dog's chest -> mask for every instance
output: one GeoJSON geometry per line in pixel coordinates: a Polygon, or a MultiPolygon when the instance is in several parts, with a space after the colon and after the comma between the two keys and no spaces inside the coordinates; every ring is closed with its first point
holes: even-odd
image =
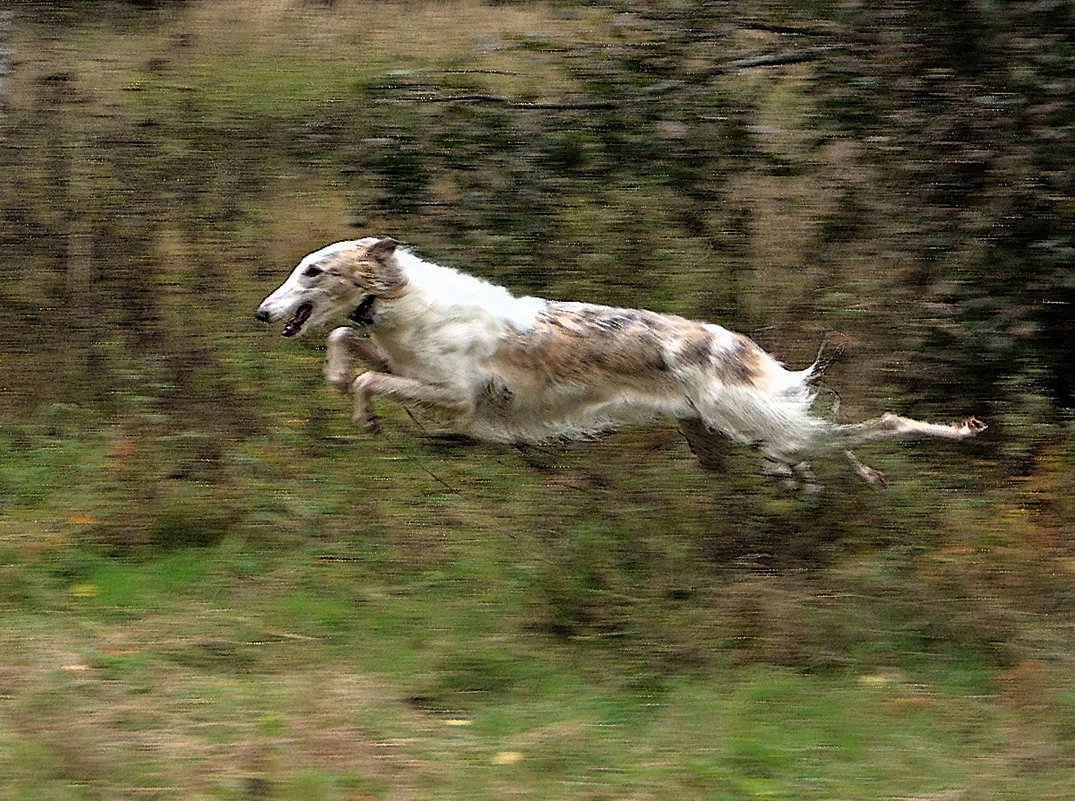
{"type": "Polygon", "coordinates": [[[482,366],[496,350],[502,327],[489,320],[478,317],[455,315],[407,320],[404,324],[373,328],[371,338],[387,357],[392,370],[399,375],[441,385],[472,385],[482,366]]]}

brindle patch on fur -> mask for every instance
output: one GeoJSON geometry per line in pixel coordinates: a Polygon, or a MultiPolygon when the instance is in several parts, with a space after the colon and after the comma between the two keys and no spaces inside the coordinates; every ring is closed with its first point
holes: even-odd
{"type": "Polygon", "coordinates": [[[696,366],[712,373],[723,385],[755,385],[764,368],[764,362],[768,357],[757,345],[742,335],[735,334],[729,347],[718,345],[713,333],[706,328],[694,325],[683,333],[678,355],[685,364],[696,366]]]}
{"type": "Polygon", "coordinates": [[[710,331],[700,327],[695,327],[684,339],[680,349],[680,357],[685,363],[708,368],[713,357],[714,346],[713,335],[710,331]]]}
{"type": "Polygon", "coordinates": [[[584,306],[572,310],[573,315],[580,321],[591,327],[593,331],[609,334],[618,334],[637,326],[653,328],[655,321],[647,320],[645,312],[639,310],[621,309],[608,309],[598,306],[584,306]]]}
{"type": "Polygon", "coordinates": [[[762,371],[763,360],[767,356],[759,347],[746,337],[736,334],[732,347],[725,349],[716,349],[712,365],[719,380],[725,384],[743,384],[754,385],[762,371]]]}
{"type": "Polygon", "coordinates": [[[669,368],[664,353],[664,344],[674,331],[674,319],[651,312],[615,309],[581,304],[550,303],[529,332],[511,332],[502,341],[500,350],[495,358],[508,370],[523,370],[529,375],[539,374],[546,387],[566,383],[591,383],[596,372],[645,381],[668,373],[669,368]]]}
{"type": "Polygon", "coordinates": [[[358,240],[354,247],[339,250],[328,255],[317,262],[317,266],[329,273],[346,277],[358,286],[380,296],[387,296],[401,289],[404,281],[402,274],[399,269],[387,255],[378,251],[380,240],[372,239],[358,240]]]}

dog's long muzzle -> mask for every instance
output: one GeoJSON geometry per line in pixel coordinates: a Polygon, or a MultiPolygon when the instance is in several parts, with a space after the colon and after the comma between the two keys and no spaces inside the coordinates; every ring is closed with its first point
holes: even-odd
{"type": "MultiPolygon", "coordinates": [[[[286,337],[292,337],[300,333],[313,314],[314,308],[310,302],[299,304],[294,314],[285,324],[282,333],[286,337]]],[[[279,316],[272,314],[264,305],[256,309],[255,316],[259,321],[266,323],[274,322],[279,316]]]]}

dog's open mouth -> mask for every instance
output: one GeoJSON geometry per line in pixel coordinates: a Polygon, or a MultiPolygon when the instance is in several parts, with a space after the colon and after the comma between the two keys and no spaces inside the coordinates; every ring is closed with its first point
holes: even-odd
{"type": "Polygon", "coordinates": [[[313,306],[309,303],[304,303],[298,307],[294,316],[285,324],[282,334],[286,337],[292,337],[299,333],[312,314],[313,306]]]}

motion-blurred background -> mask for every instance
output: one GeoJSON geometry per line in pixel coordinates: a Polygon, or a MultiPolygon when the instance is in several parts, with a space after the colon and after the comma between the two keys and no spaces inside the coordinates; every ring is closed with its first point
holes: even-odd
{"type": "Polygon", "coordinates": [[[20,2],[0,11],[0,310],[0,799],[968,799],[1075,799],[1075,442],[1072,429],[1075,274],[1075,10],[1064,0],[725,2],[371,2],[332,0],[80,2],[20,2]],[[726,475],[703,474],[671,426],[642,427],[593,443],[518,451],[442,438],[432,420],[381,403],[386,436],[371,439],[350,427],[347,402],[322,384],[318,337],[289,342],[253,321],[253,309],[304,254],[336,239],[391,234],[421,254],[530,294],[654,309],[709,320],[746,333],[791,366],[808,365],[825,337],[839,337],[850,355],[829,374],[828,413],[853,420],[891,410],[942,421],[978,414],[991,428],[970,443],[881,445],[862,454],[894,482],[885,492],[860,483],[839,459],[814,465],[827,489],[815,498],[790,496],[757,474],[751,454],[730,450],[726,475]]]}

